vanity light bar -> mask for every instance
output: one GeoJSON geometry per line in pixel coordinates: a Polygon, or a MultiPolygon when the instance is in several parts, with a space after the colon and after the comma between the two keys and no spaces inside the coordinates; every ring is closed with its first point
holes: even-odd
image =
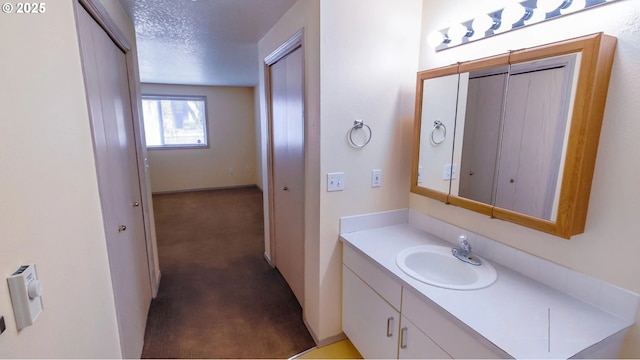
{"type": "Polygon", "coordinates": [[[485,14],[481,14],[473,19],[451,25],[447,28],[431,32],[427,39],[429,45],[439,51],[523,27],[594,7],[614,2],[620,0],[525,0],[519,2],[515,1],[502,9],[485,14]]]}

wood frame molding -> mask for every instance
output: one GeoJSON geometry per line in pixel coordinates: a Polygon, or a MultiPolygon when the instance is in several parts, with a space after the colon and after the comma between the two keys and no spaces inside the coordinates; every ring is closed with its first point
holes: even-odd
{"type": "Polygon", "coordinates": [[[425,71],[418,73],[418,84],[416,94],[416,107],[411,192],[425,196],[487,215],[551,234],[566,239],[584,232],[599,139],[617,39],[602,33],[597,33],[576,38],[486,58],[459,63],[457,67],[459,72],[467,72],[497,66],[514,64],[574,53],[581,53],[580,67],[576,69],[578,76],[573,109],[570,109],[571,117],[567,147],[560,192],[557,217],[555,221],[551,221],[526,215],[491,205],[417,186],[418,161],[420,141],[420,128],[422,95],[422,83],[424,79],[452,74],[451,69],[456,65],[425,71]]]}
{"type": "Polygon", "coordinates": [[[423,91],[424,85],[424,80],[445,76],[459,74],[459,64],[455,64],[435,69],[418,72],[417,76],[415,108],[415,115],[413,137],[413,147],[410,191],[414,193],[435,199],[443,202],[448,203],[448,194],[440,191],[427,188],[428,187],[418,186],[418,176],[420,156],[420,142],[422,119],[423,91]]]}

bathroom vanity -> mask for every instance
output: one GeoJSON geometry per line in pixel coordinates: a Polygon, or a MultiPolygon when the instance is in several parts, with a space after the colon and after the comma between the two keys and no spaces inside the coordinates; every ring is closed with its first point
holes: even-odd
{"type": "Polygon", "coordinates": [[[375,263],[367,259],[365,255],[350,247],[345,247],[343,255],[343,329],[365,358],[485,358],[509,358],[508,354],[476,334],[465,325],[440,310],[437,305],[417,292],[405,286],[399,281],[376,267],[375,263]]]}
{"type": "MultiPolygon", "coordinates": [[[[640,296],[601,281],[411,210],[398,211],[341,218],[340,237],[343,243],[342,326],[345,333],[365,358],[618,358],[627,328],[636,322],[640,296]],[[460,235],[469,235],[475,254],[498,275],[480,287],[449,287],[463,278],[469,269],[458,272],[454,260],[437,258],[458,245],[454,240],[460,235]],[[405,262],[418,246],[440,255],[426,254],[414,256],[410,265],[405,262]],[[426,276],[421,277],[411,272],[412,266],[426,276]]],[[[598,33],[419,72],[417,80],[411,192],[472,211],[567,239],[584,232],[592,179],[616,43],[615,37],[598,33]]]]}
{"type": "Polygon", "coordinates": [[[343,330],[365,358],[581,358],[588,357],[613,358],[618,357],[624,334],[633,321],[614,315],[492,261],[498,275],[496,281],[490,286],[474,290],[454,290],[426,284],[408,275],[396,263],[397,255],[405,249],[421,245],[436,245],[454,247],[455,245],[405,222],[376,228],[342,233],[343,251],[343,330]]]}

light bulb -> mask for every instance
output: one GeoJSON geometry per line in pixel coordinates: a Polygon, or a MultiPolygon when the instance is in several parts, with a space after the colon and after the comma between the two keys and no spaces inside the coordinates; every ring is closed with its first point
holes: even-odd
{"type": "Polygon", "coordinates": [[[537,23],[546,20],[546,13],[537,9],[534,9],[533,12],[532,16],[527,20],[524,21],[525,25],[529,25],[537,23]]]}
{"type": "Polygon", "coordinates": [[[519,3],[515,2],[506,6],[502,11],[501,17],[502,23],[501,25],[505,27],[504,31],[511,29],[515,23],[517,23],[522,20],[526,20],[530,18],[533,13],[531,9],[525,7],[519,3]]]}
{"type": "Polygon", "coordinates": [[[563,15],[575,12],[584,9],[586,6],[586,0],[572,0],[570,4],[570,5],[565,8],[561,8],[560,13],[563,15]]]}
{"type": "Polygon", "coordinates": [[[480,36],[484,36],[485,33],[489,30],[493,30],[497,29],[500,25],[500,20],[494,18],[486,14],[476,16],[472,22],[472,26],[474,33],[480,36]]]}
{"type": "Polygon", "coordinates": [[[453,42],[457,43],[462,41],[464,37],[467,37],[473,34],[473,31],[468,29],[467,26],[463,25],[459,23],[455,23],[457,24],[452,24],[449,28],[448,33],[447,33],[452,42],[453,42]]]}
{"type": "Polygon", "coordinates": [[[432,47],[434,48],[438,46],[443,43],[449,43],[450,41],[448,37],[446,35],[439,31],[434,31],[429,34],[429,35],[427,39],[428,44],[432,47]]]}
{"type": "Polygon", "coordinates": [[[553,12],[559,9],[563,9],[567,7],[571,4],[572,0],[537,0],[536,7],[539,10],[545,13],[545,14],[553,12]]]}

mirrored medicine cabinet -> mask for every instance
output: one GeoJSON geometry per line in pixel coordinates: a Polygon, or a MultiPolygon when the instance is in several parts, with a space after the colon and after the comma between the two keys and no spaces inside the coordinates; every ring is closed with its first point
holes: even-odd
{"type": "Polygon", "coordinates": [[[567,239],[584,231],[592,179],[616,41],[615,37],[599,33],[582,37],[460,63],[418,73],[411,192],[473,211],[545,232],[567,239]]]}

